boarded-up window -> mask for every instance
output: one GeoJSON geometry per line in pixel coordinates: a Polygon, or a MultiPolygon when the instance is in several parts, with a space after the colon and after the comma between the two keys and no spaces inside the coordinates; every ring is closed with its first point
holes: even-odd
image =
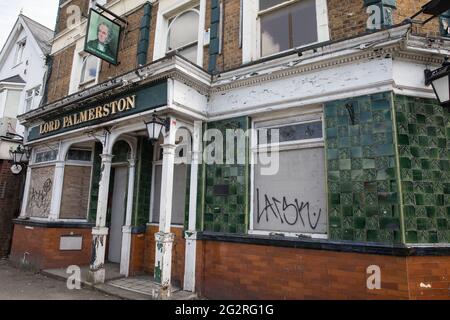
{"type": "MultiPolygon", "coordinates": [[[[278,170],[272,174],[264,175],[259,164],[255,164],[254,177],[253,222],[253,230],[272,232],[283,232],[299,234],[327,234],[327,214],[325,188],[325,168],[324,149],[322,145],[322,121],[317,122],[310,122],[276,127],[279,131],[281,145],[278,159],[272,155],[272,161],[278,161],[278,170]]],[[[268,151],[259,151],[260,154],[268,151]]]]}
{"type": "Polygon", "coordinates": [[[88,206],[91,172],[92,171],[90,166],[66,166],[65,168],[63,190],[60,214],[60,219],[80,219],[82,220],[87,218],[87,210],[88,206]]]}
{"type": "Polygon", "coordinates": [[[31,179],[27,210],[28,215],[32,217],[47,218],[49,215],[52,196],[52,192],[54,175],[54,166],[50,166],[48,167],[34,168],[31,172],[31,179]]]}
{"type": "MultiPolygon", "coordinates": [[[[185,217],[185,210],[187,174],[187,166],[183,164],[181,165],[175,165],[174,174],[173,196],[172,211],[172,224],[177,225],[183,225],[185,217]]],[[[152,223],[159,223],[160,209],[161,185],[162,165],[155,165],[155,180],[153,200],[153,214],[152,223]]]]}

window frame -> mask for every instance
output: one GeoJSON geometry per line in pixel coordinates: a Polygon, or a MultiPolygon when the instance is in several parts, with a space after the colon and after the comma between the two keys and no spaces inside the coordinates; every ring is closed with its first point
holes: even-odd
{"type": "Polygon", "coordinates": [[[171,2],[160,2],[158,9],[155,35],[153,53],[153,61],[156,61],[165,57],[169,51],[167,49],[168,45],[169,25],[169,21],[175,17],[189,10],[196,10],[199,15],[197,53],[196,61],[192,62],[202,68],[204,63],[204,46],[207,44],[205,38],[206,0],[175,0],[171,2]]]}
{"type": "Polygon", "coordinates": [[[13,68],[23,63],[23,59],[24,51],[26,46],[27,40],[28,39],[24,38],[16,42],[16,50],[14,58],[14,66],[13,68]],[[20,57],[20,62],[19,60],[20,57]]]}
{"type": "Polygon", "coordinates": [[[268,58],[297,49],[310,46],[331,40],[330,36],[328,8],[327,0],[315,0],[316,8],[317,30],[317,42],[307,44],[268,55],[262,56],[262,49],[261,24],[261,15],[263,15],[280,9],[293,4],[302,0],[286,0],[286,2],[263,10],[259,10],[259,0],[249,0],[243,2],[242,47],[242,63],[247,63],[264,58],[268,58]]]}
{"type": "Polygon", "coordinates": [[[36,166],[52,164],[58,161],[59,147],[57,146],[50,147],[51,146],[47,147],[41,148],[34,150],[33,150],[31,158],[32,160],[32,166],[36,165],[36,166]],[[39,154],[47,153],[48,152],[52,152],[56,153],[56,157],[54,159],[43,161],[37,162],[37,158],[39,154]]]}
{"type": "MultiPolygon", "coordinates": [[[[166,54],[168,54],[172,52],[179,51],[181,56],[181,52],[186,49],[192,47],[197,46],[197,56],[196,60],[198,60],[198,50],[200,50],[199,46],[200,40],[198,37],[198,32],[197,35],[197,40],[186,44],[180,47],[173,49],[169,49],[169,40],[171,29],[172,26],[174,22],[183,15],[189,12],[193,12],[197,14],[198,16],[199,21],[198,25],[200,25],[200,9],[197,5],[196,7],[190,8],[180,12],[168,18],[167,17],[168,28],[167,26],[166,45],[166,54]]],[[[194,64],[194,61],[190,61],[193,62],[194,64]]]]}
{"type": "Polygon", "coordinates": [[[98,58],[92,55],[81,52],[80,53],[80,59],[79,61],[80,65],[78,79],[78,90],[83,90],[93,86],[97,84],[98,82],[100,72],[101,64],[101,60],[98,58]],[[82,81],[85,71],[85,65],[87,61],[90,57],[97,60],[97,65],[96,74],[94,78],[87,80],[82,81]]]}
{"type": "MultiPolygon", "coordinates": [[[[322,137],[310,139],[283,142],[279,144],[278,152],[293,150],[300,150],[317,148],[321,148],[325,151],[325,120],[323,108],[311,110],[309,113],[298,113],[294,115],[289,115],[274,117],[269,115],[252,119],[252,135],[250,141],[250,161],[251,165],[250,172],[250,210],[248,234],[265,236],[280,235],[290,238],[306,237],[312,239],[329,239],[328,204],[326,201],[327,219],[327,227],[326,233],[305,233],[300,232],[296,233],[284,231],[271,231],[255,229],[254,222],[255,209],[254,204],[256,195],[255,188],[255,171],[257,156],[258,152],[264,152],[268,151],[271,144],[266,144],[258,145],[258,130],[265,129],[278,128],[297,124],[310,123],[322,121],[322,137]]],[[[322,169],[325,171],[324,185],[325,195],[327,185],[326,166],[322,169]]]]}
{"type": "Polygon", "coordinates": [[[36,97],[41,95],[41,85],[39,85],[25,91],[25,112],[27,112],[34,109],[35,100],[35,96],[36,97]],[[28,96],[28,93],[31,92],[31,96],[28,96]],[[30,100],[30,106],[29,108],[28,103],[30,100]],[[38,92],[38,94],[35,93],[38,92]]]}

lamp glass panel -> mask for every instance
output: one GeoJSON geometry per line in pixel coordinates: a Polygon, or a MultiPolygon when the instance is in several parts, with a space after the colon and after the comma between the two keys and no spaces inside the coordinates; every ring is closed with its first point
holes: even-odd
{"type": "Polygon", "coordinates": [[[152,122],[147,124],[147,128],[149,137],[149,139],[153,140],[157,140],[158,139],[162,129],[163,125],[159,123],[155,122],[152,122]]]}
{"type": "Polygon", "coordinates": [[[449,101],[450,101],[450,89],[449,76],[447,75],[442,78],[435,80],[432,84],[441,103],[445,103],[449,101]]]}

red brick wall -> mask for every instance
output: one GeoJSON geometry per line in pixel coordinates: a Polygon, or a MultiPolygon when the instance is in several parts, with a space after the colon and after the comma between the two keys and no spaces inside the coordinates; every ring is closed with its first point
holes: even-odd
{"type": "MultiPolygon", "coordinates": [[[[397,9],[394,13],[394,23],[398,24],[402,22],[416,13],[421,10],[422,6],[431,0],[397,0],[397,9]]],[[[413,33],[425,36],[440,36],[439,19],[435,18],[424,26],[414,25],[413,28],[413,33]]],[[[429,15],[420,15],[414,19],[416,19],[420,21],[424,21],[430,17],[429,15]]]]}
{"type": "Polygon", "coordinates": [[[199,241],[197,249],[197,268],[196,283],[197,291],[203,296],[213,299],[372,299],[424,299],[429,298],[450,299],[449,283],[450,257],[400,257],[286,248],[268,246],[205,241],[199,241]],[[381,269],[381,290],[368,290],[366,284],[368,276],[365,272],[370,265],[378,265],[381,269]],[[431,289],[420,288],[420,282],[433,285],[431,289]]]}
{"type": "Polygon", "coordinates": [[[91,258],[91,252],[92,228],[85,229],[73,228],[58,228],[28,227],[17,224],[14,227],[14,233],[12,247],[10,256],[10,260],[16,263],[21,263],[25,253],[27,253],[26,260],[29,264],[38,269],[57,268],[67,267],[71,265],[89,265],[91,258]],[[59,248],[61,235],[78,235],[83,236],[82,251],[60,251],[59,248]]]}
{"type": "Polygon", "coordinates": [[[64,50],[53,55],[53,59],[52,68],[48,84],[47,102],[50,103],[58,100],[68,95],[69,89],[72,66],[74,56],[75,52],[75,45],[74,45],[64,49],[64,50]]]}
{"type": "Polygon", "coordinates": [[[18,176],[13,175],[10,170],[12,163],[6,160],[0,160],[0,257],[6,256],[9,252],[13,228],[12,219],[17,217],[20,212],[20,200],[22,192],[24,175],[23,173],[18,176]]]}
{"type": "Polygon", "coordinates": [[[362,0],[327,0],[330,35],[331,40],[339,40],[352,37],[366,32],[368,15],[364,6],[362,0]]]}
{"type": "MultiPolygon", "coordinates": [[[[184,229],[180,228],[172,228],[171,232],[175,234],[175,241],[173,246],[172,267],[172,280],[175,285],[179,286],[183,284],[184,276],[185,252],[185,240],[183,236],[184,229]]],[[[149,226],[147,230],[145,238],[144,266],[144,271],[149,274],[154,274],[155,252],[156,245],[155,242],[155,235],[158,231],[158,226],[149,226]]]]}
{"type": "Polygon", "coordinates": [[[450,299],[450,257],[410,257],[407,259],[408,275],[408,279],[410,291],[410,298],[419,300],[426,299],[430,300],[433,299],[450,299]]]}
{"type": "Polygon", "coordinates": [[[144,271],[144,267],[145,245],[145,234],[132,234],[131,241],[130,263],[129,270],[129,275],[132,276],[142,274],[144,271]]]}

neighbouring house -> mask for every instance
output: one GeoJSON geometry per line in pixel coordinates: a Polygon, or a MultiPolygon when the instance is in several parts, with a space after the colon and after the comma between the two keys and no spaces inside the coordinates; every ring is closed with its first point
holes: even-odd
{"type": "Polygon", "coordinates": [[[18,18],[5,43],[0,53],[0,256],[3,257],[9,253],[13,228],[12,219],[19,215],[23,189],[25,174],[14,175],[11,171],[12,161],[9,151],[14,150],[22,143],[20,137],[24,135],[24,127],[17,121],[17,116],[30,111],[39,107],[43,94],[47,69],[46,64],[47,57],[50,52],[53,31],[31,19],[21,14],[18,18]]]}
{"type": "MultiPolygon", "coordinates": [[[[20,217],[15,221],[11,259],[41,268],[65,268],[71,265],[90,266],[89,281],[100,284],[106,280],[105,263],[117,263],[124,278],[148,273],[161,285],[161,294],[168,294],[171,284],[213,299],[449,299],[450,242],[450,113],[439,104],[431,87],[425,85],[424,69],[439,67],[450,52],[446,13],[423,26],[406,19],[420,10],[427,0],[154,0],[101,1],[108,11],[96,6],[96,1],[60,1],[56,32],[51,51],[51,67],[44,105],[18,116],[25,129],[26,144],[32,148],[20,217]],[[99,51],[106,47],[97,43],[108,37],[108,55],[86,53],[85,44],[98,38],[93,46],[99,51]],[[106,23],[88,26],[90,8],[104,14],[106,23]],[[118,50],[117,65],[111,49],[115,40],[118,50]],[[104,37],[115,26],[122,33],[104,37]],[[80,20],[74,19],[75,6],[82,14],[80,20]],[[367,281],[380,275],[380,285],[367,281]]],[[[423,14],[415,18],[425,20],[430,16],[423,14]]]]}

